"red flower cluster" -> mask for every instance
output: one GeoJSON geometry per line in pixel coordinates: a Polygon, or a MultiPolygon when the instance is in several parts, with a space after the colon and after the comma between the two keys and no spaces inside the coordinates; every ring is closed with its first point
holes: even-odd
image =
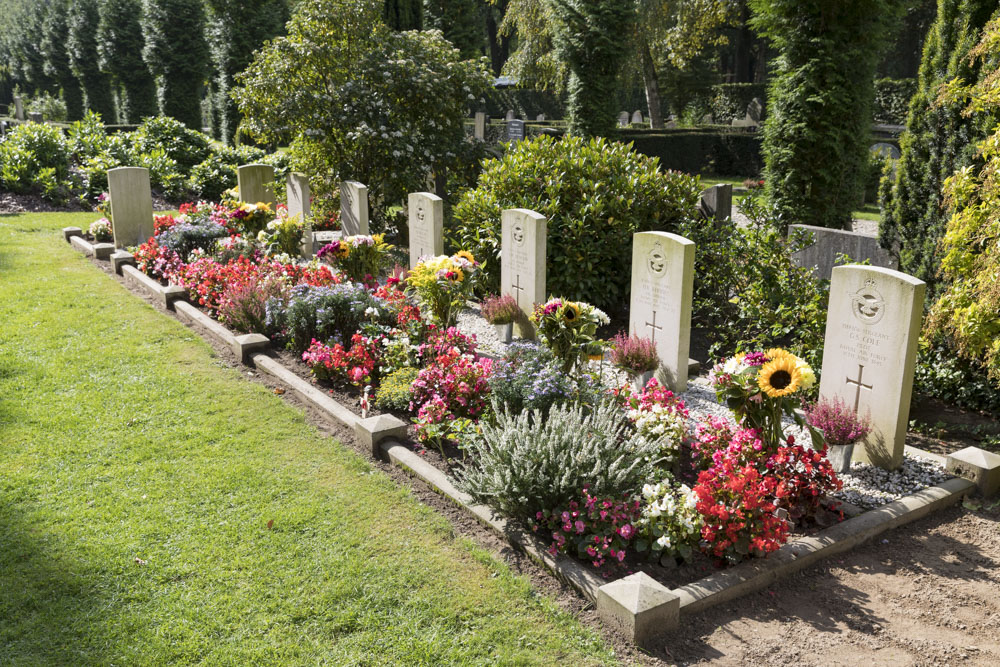
{"type": "Polygon", "coordinates": [[[350,349],[346,349],[338,343],[331,347],[313,339],[311,346],[302,354],[302,359],[311,369],[314,375],[320,379],[344,379],[356,386],[362,386],[371,383],[378,367],[381,346],[379,338],[368,338],[356,333],[352,336],[350,349]]]}
{"type": "Polygon", "coordinates": [[[134,254],[136,260],[137,268],[141,271],[152,277],[160,280],[175,281],[177,276],[185,266],[179,255],[171,249],[159,246],[154,238],[150,238],[147,242],[138,246],[134,254]]]}
{"type": "Polygon", "coordinates": [[[827,494],[840,490],[844,484],[837,477],[835,471],[824,453],[799,446],[780,447],[765,465],[769,474],[780,480],[774,494],[781,500],[777,503],[788,510],[790,517],[794,520],[813,517],[820,508],[822,498],[827,494]]]}
{"type": "MultiPolygon", "coordinates": [[[[154,214],[154,236],[157,236],[163,232],[171,228],[177,224],[172,215],[166,214],[168,215],[156,216],[154,214]]],[[[185,213],[185,206],[191,206],[188,204],[181,204],[181,213],[185,213]]]]}

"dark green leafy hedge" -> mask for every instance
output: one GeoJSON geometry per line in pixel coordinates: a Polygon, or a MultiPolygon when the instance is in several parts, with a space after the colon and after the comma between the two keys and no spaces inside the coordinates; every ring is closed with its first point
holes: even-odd
{"type": "Polygon", "coordinates": [[[730,83],[716,85],[712,89],[713,96],[710,101],[710,109],[713,116],[713,121],[718,124],[728,124],[735,119],[745,118],[747,107],[755,97],[766,103],[766,83],[730,83]]]}
{"type": "Polygon", "coordinates": [[[899,79],[883,78],[875,81],[875,93],[873,103],[872,117],[875,123],[900,125],[905,124],[910,100],[916,91],[917,82],[914,78],[899,79]]]}
{"type": "Polygon", "coordinates": [[[691,173],[710,173],[732,176],[750,177],[758,175],[763,167],[761,148],[762,139],[759,134],[721,130],[692,129],[688,130],[645,131],[637,130],[621,130],[617,135],[620,141],[632,142],[636,151],[660,160],[661,167],[691,173]]]}

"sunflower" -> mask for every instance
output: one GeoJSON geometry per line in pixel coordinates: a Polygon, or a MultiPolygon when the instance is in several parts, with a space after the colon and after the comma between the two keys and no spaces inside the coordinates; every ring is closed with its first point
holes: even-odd
{"type": "Polygon", "coordinates": [[[457,266],[453,266],[450,272],[454,273],[454,278],[455,282],[462,282],[464,279],[464,273],[461,268],[457,266]]]}
{"type": "Polygon", "coordinates": [[[455,254],[455,257],[462,258],[466,259],[470,264],[475,264],[475,260],[473,255],[469,251],[461,250],[455,254]]]}
{"type": "Polygon", "coordinates": [[[794,359],[795,357],[791,353],[784,349],[780,348],[772,348],[765,351],[765,355],[769,361],[773,361],[782,358],[789,357],[794,359]]]}
{"type": "Polygon", "coordinates": [[[565,301],[562,316],[565,322],[569,324],[576,322],[579,318],[581,313],[579,305],[573,302],[565,301]]]}
{"type": "Polygon", "coordinates": [[[795,358],[787,354],[773,358],[761,367],[758,373],[758,387],[771,398],[777,398],[789,395],[798,390],[802,381],[801,372],[797,366],[795,358]]]}

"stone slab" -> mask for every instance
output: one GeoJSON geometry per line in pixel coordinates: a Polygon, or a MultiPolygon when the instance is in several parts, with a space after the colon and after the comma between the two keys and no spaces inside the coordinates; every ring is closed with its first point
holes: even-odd
{"type": "Polygon", "coordinates": [[[833,268],[832,274],[821,378],[820,395],[828,399],[839,398],[861,415],[870,415],[873,429],[862,447],[855,447],[855,459],[893,470],[902,463],[911,397],[917,346],[922,320],[925,284],[916,278],[893,270],[876,267],[852,265],[833,268]]]}
{"type": "Polygon", "coordinates": [[[633,236],[632,270],[629,321],[629,334],[653,340],[662,364],[657,372],[657,378],[673,391],[683,393],[687,387],[689,363],[695,244],[686,238],[668,232],[640,232],[633,236]]]}
{"type": "Polygon", "coordinates": [[[109,194],[111,199],[112,225],[114,244],[117,248],[125,248],[139,245],[147,241],[154,233],[152,201],[148,169],[137,167],[119,167],[107,171],[109,194]]]}
{"type": "Polygon", "coordinates": [[[409,425],[393,415],[387,414],[382,414],[362,419],[356,423],[354,430],[356,436],[360,441],[372,454],[373,458],[380,458],[382,453],[381,443],[388,438],[406,440],[408,436],[407,431],[409,425]]]}
{"type": "Polygon", "coordinates": [[[250,204],[267,203],[274,211],[275,205],[274,180],[274,169],[271,165],[255,163],[239,166],[237,170],[240,201],[250,204]]]}
{"type": "Polygon", "coordinates": [[[93,245],[81,236],[72,236],[69,240],[72,247],[82,253],[86,256],[90,257],[94,256],[94,249],[93,245]]]}
{"type": "Polygon", "coordinates": [[[119,275],[122,275],[122,269],[124,265],[136,266],[136,261],[133,255],[123,250],[118,250],[110,254],[109,258],[114,272],[119,275]]]}
{"type": "Polygon", "coordinates": [[[305,174],[294,172],[287,175],[286,182],[286,190],[287,212],[289,217],[297,216],[304,224],[302,235],[301,252],[302,257],[307,259],[313,257],[315,253],[312,244],[311,190],[308,178],[305,174]]]}
{"type": "Polygon", "coordinates": [[[732,206],[733,186],[729,184],[717,184],[701,192],[699,206],[700,213],[707,219],[722,222],[732,218],[732,206]]]}
{"type": "Polygon", "coordinates": [[[799,266],[812,269],[814,274],[821,279],[830,279],[838,254],[848,255],[854,262],[869,261],[871,265],[895,270],[899,264],[879,245],[877,236],[807,225],[789,225],[789,237],[798,230],[809,232],[812,236],[812,244],[792,254],[792,258],[799,266]]]}
{"type": "Polygon", "coordinates": [[[108,243],[98,243],[93,245],[94,255],[98,260],[108,260],[113,252],[115,252],[115,248],[114,244],[108,243]]]}
{"type": "Polygon", "coordinates": [[[486,135],[486,129],[488,118],[485,112],[475,112],[474,129],[474,138],[480,141],[485,141],[486,135]]]}
{"type": "Polygon", "coordinates": [[[365,185],[355,181],[343,181],[340,186],[341,208],[341,228],[345,236],[369,235],[369,209],[368,190],[365,185]]]}
{"type": "Polygon", "coordinates": [[[203,312],[195,305],[183,302],[175,305],[175,310],[179,319],[186,324],[198,326],[208,335],[220,343],[234,350],[239,354],[236,336],[223,325],[203,312]]]}
{"type": "Polygon", "coordinates": [[[411,270],[423,257],[444,255],[443,227],[444,221],[444,200],[433,193],[425,192],[408,194],[409,260],[411,270]]]}
{"type": "Polygon", "coordinates": [[[81,237],[83,236],[83,232],[81,228],[77,227],[66,227],[62,230],[64,237],[65,241],[69,243],[72,237],[76,236],[81,237]]]}
{"type": "Polygon", "coordinates": [[[525,338],[534,338],[534,328],[526,317],[531,314],[535,303],[543,303],[546,299],[547,219],[537,212],[525,209],[507,209],[502,212],[501,266],[501,293],[513,295],[523,314],[516,323],[518,334],[525,338]]]}
{"type": "Polygon", "coordinates": [[[252,363],[259,370],[271,376],[285,385],[303,400],[338,422],[353,430],[361,418],[350,410],[337,402],[320,389],[300,377],[285,367],[278,361],[262,353],[250,355],[252,363]]]}
{"type": "Polygon", "coordinates": [[[605,620],[615,625],[621,630],[639,647],[649,647],[660,635],[678,628],[680,613],[680,597],[642,571],[606,584],[599,589],[597,604],[598,614],[605,620]]]}
{"type": "Polygon", "coordinates": [[[948,471],[967,479],[975,483],[980,494],[984,497],[988,498],[1000,493],[1000,456],[976,447],[968,447],[947,456],[945,466],[948,471]]]}
{"type": "Polygon", "coordinates": [[[185,300],[188,295],[187,289],[174,285],[164,286],[135,267],[130,265],[123,265],[121,269],[123,278],[142,288],[168,309],[174,309],[176,304],[185,300]]]}
{"type": "Polygon", "coordinates": [[[16,120],[21,121],[25,121],[25,114],[23,102],[22,98],[18,96],[13,97],[14,109],[14,116],[16,120]]]}

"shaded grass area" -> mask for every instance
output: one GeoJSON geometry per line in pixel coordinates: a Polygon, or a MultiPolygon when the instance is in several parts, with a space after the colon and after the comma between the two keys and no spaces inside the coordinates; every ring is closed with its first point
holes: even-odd
{"type": "Polygon", "coordinates": [[[29,214],[0,217],[0,583],[0,664],[149,664],[203,662],[218,664],[604,664],[615,658],[604,642],[473,543],[453,537],[450,524],[353,453],[320,436],[299,411],[214,358],[210,347],[187,329],[134,297],[62,242],[60,227],[88,225],[94,214],[29,214]]]}

